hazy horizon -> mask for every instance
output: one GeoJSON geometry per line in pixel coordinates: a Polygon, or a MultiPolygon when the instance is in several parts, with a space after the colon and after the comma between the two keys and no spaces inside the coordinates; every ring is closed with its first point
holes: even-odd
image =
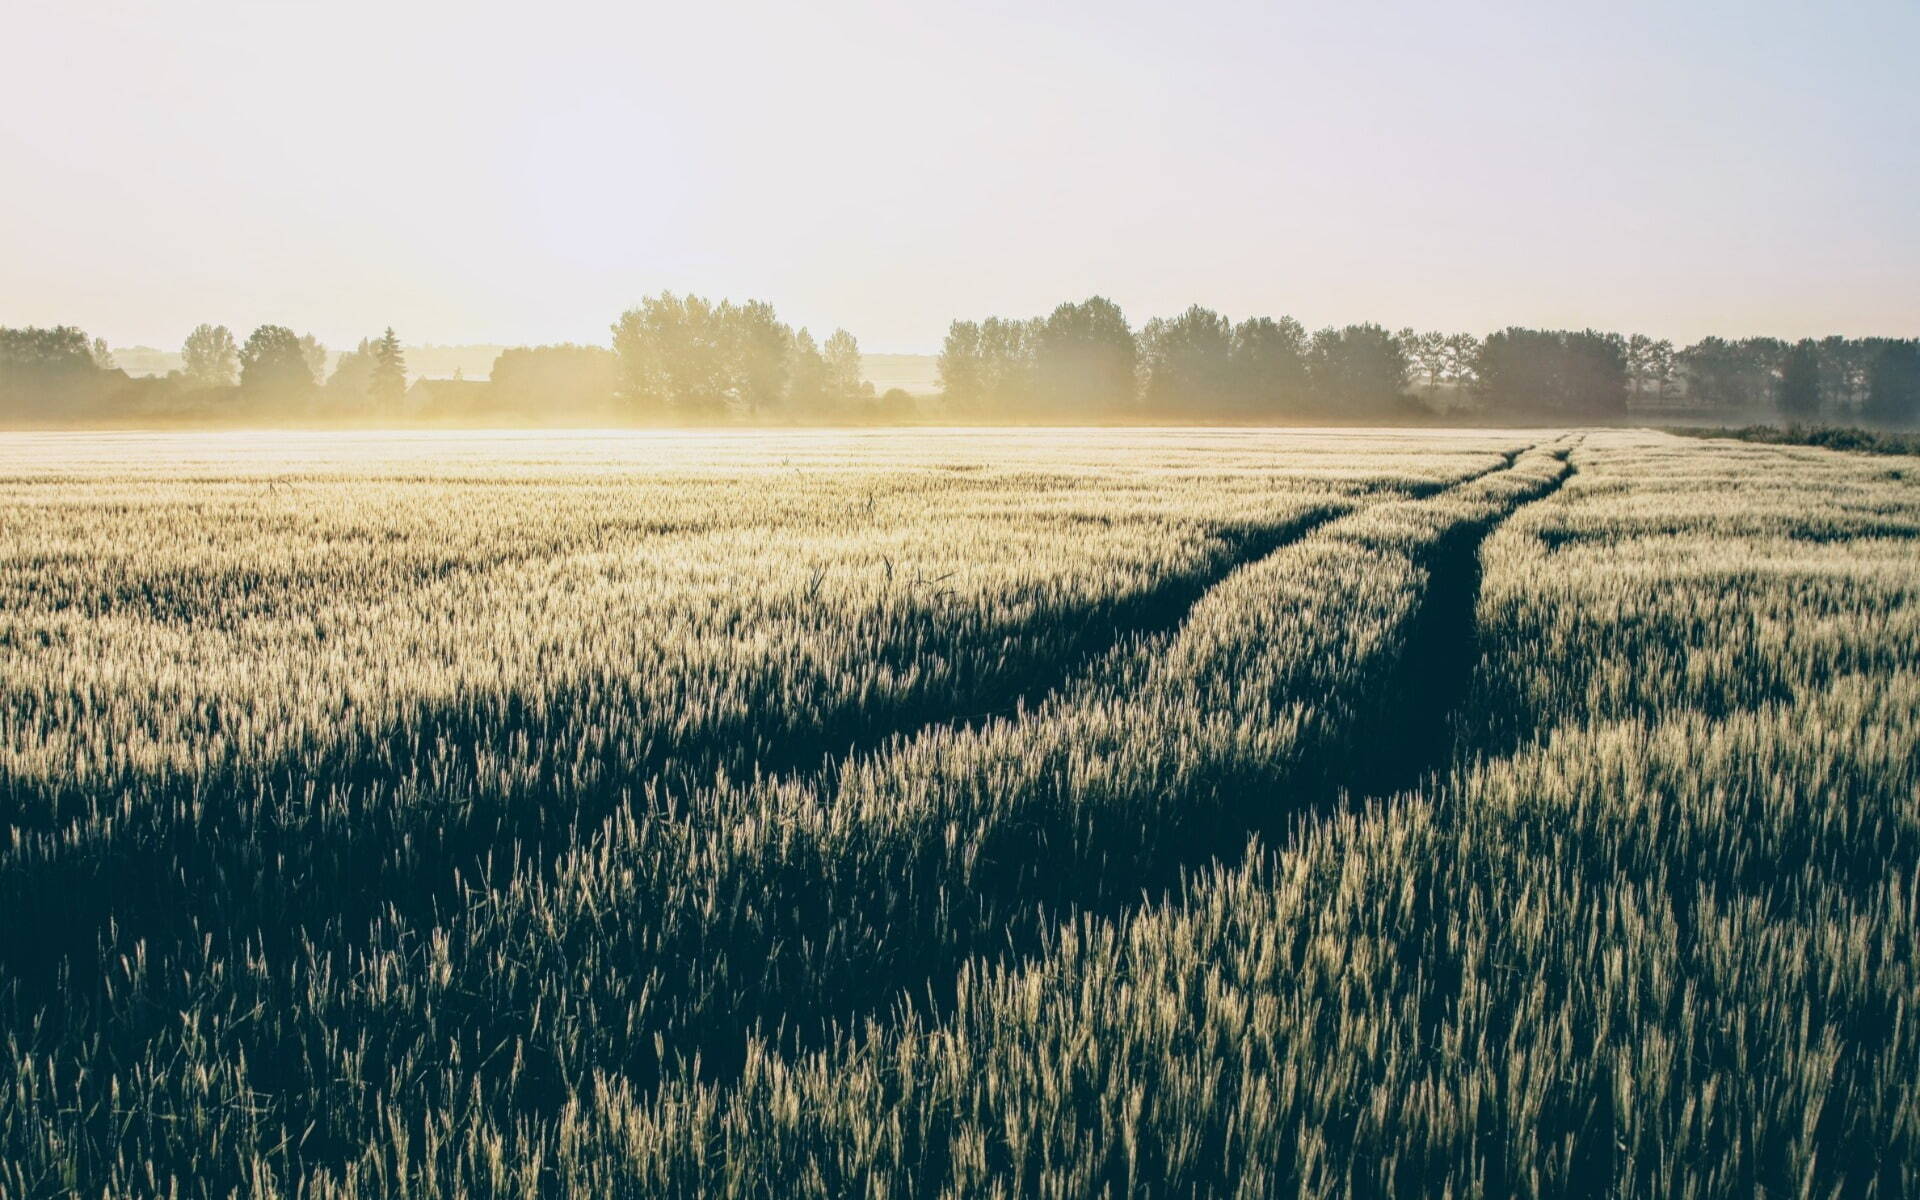
{"type": "Polygon", "coordinates": [[[205,3],[173,8],[25,0],[10,22],[0,135],[11,183],[0,197],[0,325],[75,323],[115,344],[175,348],[197,323],[285,323],[341,348],[390,324],[411,344],[595,342],[624,308],[661,289],[770,301],[796,326],[851,329],[869,353],[933,353],[954,317],[1040,314],[1064,298],[1110,295],[1136,324],[1201,301],[1232,315],[1292,313],[1311,327],[1354,322],[1480,332],[1513,324],[1636,330],[1685,342],[1707,334],[1911,336],[1920,326],[1920,237],[1909,212],[1920,176],[1920,116],[1906,62],[1920,32],[1920,10],[1905,4],[1621,6],[1593,15],[1515,5],[1270,10],[1218,3],[1175,13],[1138,4],[918,12],[852,3],[807,12],[759,3],[706,12],[548,8],[531,24],[489,7],[205,3]]]}

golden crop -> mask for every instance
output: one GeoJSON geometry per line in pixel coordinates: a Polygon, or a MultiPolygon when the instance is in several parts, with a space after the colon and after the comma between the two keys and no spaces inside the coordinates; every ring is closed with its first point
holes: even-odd
{"type": "Polygon", "coordinates": [[[0,903],[20,917],[0,935],[0,1192],[379,1195],[1749,1194],[1789,1190],[1895,1195],[1920,1185],[1916,929],[1920,927],[1920,627],[1920,503],[1908,460],[1609,433],[1072,432],[25,440],[0,452],[6,542],[0,565],[0,903]]]}

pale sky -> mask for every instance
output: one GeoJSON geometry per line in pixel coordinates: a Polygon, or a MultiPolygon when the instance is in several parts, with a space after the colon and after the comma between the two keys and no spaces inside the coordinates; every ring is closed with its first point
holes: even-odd
{"type": "Polygon", "coordinates": [[[851,329],[868,351],[934,351],[954,316],[1029,316],[1097,291],[1118,300],[1135,324],[1201,301],[1232,316],[1291,313],[1312,327],[1357,321],[1481,332],[1509,324],[1638,330],[1686,341],[1704,334],[1920,334],[1920,3],[1387,3],[582,4],[10,0],[0,30],[0,325],[74,323],[118,345],[176,346],[196,323],[285,323],[338,346],[393,324],[408,342],[603,341],[619,311],[659,289],[772,301],[791,323],[851,329]]]}

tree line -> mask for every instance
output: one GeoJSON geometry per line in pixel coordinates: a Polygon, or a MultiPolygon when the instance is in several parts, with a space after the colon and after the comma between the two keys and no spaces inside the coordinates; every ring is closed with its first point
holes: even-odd
{"type": "Polygon", "coordinates": [[[913,416],[913,398],[896,388],[880,396],[863,377],[859,341],[845,329],[836,329],[823,342],[779,320],[772,305],[759,301],[735,302],[662,292],[624,313],[611,329],[611,347],[568,344],[510,348],[497,357],[487,381],[408,379],[404,350],[393,328],[335,357],[316,339],[280,325],[262,325],[240,343],[225,325],[200,325],[182,344],[182,367],[161,378],[131,378],[115,366],[104,343],[74,327],[0,329],[0,419],[43,422],[181,418],[230,423],[470,421],[684,423],[787,421],[819,423],[901,421],[913,416]]]}
{"type": "Polygon", "coordinates": [[[328,378],[328,349],[315,338],[278,325],[261,325],[240,343],[226,326],[202,324],[189,333],[182,347],[182,367],[161,378],[133,378],[118,369],[104,343],[73,326],[0,328],[0,417],[41,421],[194,416],[241,418],[314,415],[313,402],[330,391],[335,397],[351,392],[369,402],[368,409],[395,402],[407,389],[404,353],[393,329],[341,355],[328,378]]]}
{"type": "Polygon", "coordinates": [[[620,315],[607,346],[565,344],[507,349],[497,357],[489,381],[409,380],[403,347],[392,328],[335,357],[312,336],[265,324],[240,343],[224,325],[199,325],[182,346],[183,367],[163,378],[132,379],[116,368],[107,345],[75,327],[0,329],[0,420],[33,422],[171,419],[233,423],[403,423],[417,421],[521,423],[894,423],[913,420],[1056,422],[1391,422],[1428,419],[1605,422],[1657,411],[1889,426],[1920,424],[1920,339],[1705,339],[1681,349],[1644,335],[1512,327],[1483,336],[1358,324],[1309,332],[1291,316],[1231,319],[1201,305],[1133,327],[1117,304],[1100,296],[1061,304],[1043,317],[953,321],[938,356],[939,396],[916,398],[896,389],[878,397],[863,376],[858,341],[841,328],[822,341],[780,320],[772,305],[661,292],[620,315]]]}
{"type": "Polygon", "coordinates": [[[1524,420],[1621,421],[1631,412],[1670,407],[1735,413],[1777,411],[1792,419],[1856,420],[1893,425],[1920,422],[1920,340],[1828,338],[1791,343],[1765,337],[1730,341],[1712,336],[1678,351],[1669,340],[1591,330],[1509,328],[1485,335],[1354,325],[1309,332],[1293,317],[1251,317],[1237,322],[1198,304],[1175,317],[1150,319],[1135,333],[1112,301],[1098,297],[1060,305],[1045,317],[954,321],[938,358],[943,391],[958,410],[1003,419],[1035,417],[1048,420],[1379,421],[1449,415],[1524,420]]]}
{"type": "Polygon", "coordinates": [[[617,399],[636,417],[707,422],[737,417],[750,422],[784,419],[807,421],[900,418],[911,414],[900,410],[911,402],[902,392],[878,398],[864,378],[857,338],[840,328],[819,344],[805,327],[797,331],[779,320],[772,305],[761,301],[712,303],[698,296],[663,293],[624,313],[612,328],[612,346],[618,369],[617,399]]]}

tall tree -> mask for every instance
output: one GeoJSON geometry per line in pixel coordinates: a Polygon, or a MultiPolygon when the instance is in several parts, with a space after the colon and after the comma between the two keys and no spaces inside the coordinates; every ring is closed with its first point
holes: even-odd
{"type": "Polygon", "coordinates": [[[1777,388],[1778,405],[1783,414],[1793,419],[1804,421],[1817,418],[1821,411],[1820,363],[1817,344],[1810,339],[1803,339],[1792,346],[1783,358],[1777,388]]]}
{"type": "Polygon", "coordinates": [[[298,341],[311,378],[317,383],[326,379],[329,356],[328,350],[311,332],[300,336],[298,341]]]}
{"type": "Polygon", "coordinates": [[[1245,415],[1236,389],[1233,367],[1233,328],[1225,317],[1196,303],[1176,318],[1153,318],[1142,329],[1139,340],[1140,367],[1144,375],[1144,402],[1149,411],[1160,415],[1231,416],[1245,415]]]}
{"type": "Polygon", "coordinates": [[[1643,334],[1636,333],[1629,336],[1626,343],[1626,362],[1629,378],[1629,403],[1639,402],[1650,372],[1653,339],[1643,334]]]}
{"type": "Polygon", "coordinates": [[[52,373],[82,373],[96,369],[91,342],[85,332],[75,326],[57,326],[49,328],[32,327],[0,329],[0,370],[20,375],[52,373]]]}
{"type": "Polygon", "coordinates": [[[52,400],[67,406],[85,397],[99,381],[100,371],[95,363],[92,343],[84,331],[70,325],[47,328],[0,328],[0,396],[44,416],[41,406],[52,400]]]}
{"type": "Polygon", "coordinates": [[[980,326],[980,341],[986,375],[984,386],[989,412],[999,416],[1030,418],[1038,398],[1037,348],[1044,319],[1034,318],[1028,320],[989,318],[980,326]]]}
{"type": "Polygon", "coordinates": [[[1307,338],[1303,325],[1292,317],[1271,318],[1257,317],[1242,321],[1233,329],[1232,360],[1235,390],[1249,418],[1272,419],[1298,413],[1308,393],[1307,338]]]}
{"type": "Polygon", "coordinates": [[[980,325],[973,321],[954,320],[950,325],[937,361],[937,369],[943,396],[949,406],[962,410],[979,410],[984,402],[987,371],[980,325]]]}
{"type": "Polygon", "coordinates": [[[1472,389],[1477,383],[1477,368],[1481,347],[1481,340],[1471,333],[1458,333],[1447,337],[1445,343],[1446,356],[1445,379],[1448,384],[1462,392],[1472,389]]]}
{"type": "Polygon", "coordinates": [[[1644,366],[1644,372],[1654,400],[1664,402],[1668,399],[1673,388],[1675,375],[1675,348],[1670,339],[1658,339],[1647,348],[1644,366]]]}
{"type": "Polygon", "coordinates": [[[1403,350],[1409,362],[1410,369],[1418,380],[1427,399],[1431,401],[1445,377],[1449,359],[1447,335],[1435,330],[1417,334],[1405,330],[1407,335],[1403,340],[1403,350]]]}
{"type": "Polygon", "coordinates": [[[831,407],[826,363],[815,340],[804,326],[794,336],[792,361],[789,369],[787,403],[789,410],[802,419],[817,419],[825,415],[831,407]]]}
{"type": "Polygon", "coordinates": [[[1097,295],[1081,303],[1061,303],[1039,329],[1035,347],[1035,361],[1042,400],[1053,414],[1062,417],[1103,417],[1132,412],[1135,408],[1137,347],[1131,329],[1117,304],[1097,295]]]}
{"type": "Polygon", "coordinates": [[[1626,341],[1618,335],[1591,331],[1547,331],[1514,327],[1492,334],[1483,342],[1476,366],[1479,390],[1489,409],[1503,414],[1553,419],[1622,417],[1627,413],[1628,382],[1626,341]]]}
{"type": "Polygon", "coordinates": [[[1865,403],[1869,370],[1873,355],[1862,340],[1831,335],[1820,340],[1821,386],[1824,407],[1837,417],[1850,418],[1858,415],[1865,403]]]}
{"type": "Polygon", "coordinates": [[[625,399],[640,413],[654,417],[676,416],[687,419],[710,420],[723,416],[734,379],[725,315],[701,297],[663,292],[657,297],[646,297],[638,308],[627,311],[613,328],[614,349],[621,359],[625,399]]]}
{"type": "Polygon", "coordinates": [[[195,387],[217,388],[231,387],[237,380],[239,366],[238,351],[232,333],[223,325],[211,325],[202,323],[187,336],[182,349],[185,377],[195,387]]]}
{"type": "Polygon", "coordinates": [[[407,383],[404,350],[392,327],[388,327],[372,347],[372,358],[367,387],[368,397],[381,412],[395,411],[406,394],[407,383]]]}
{"type": "Polygon", "coordinates": [[[1338,329],[1326,328],[1313,335],[1309,358],[1310,376],[1317,404],[1324,413],[1345,418],[1374,419],[1396,413],[1408,381],[1409,365],[1399,342],[1379,325],[1363,324],[1338,329]]]}
{"type": "Polygon", "coordinates": [[[240,377],[242,390],[257,399],[281,401],[306,395],[314,387],[315,379],[302,339],[284,326],[264,325],[255,329],[240,350],[240,377]]]}
{"type": "Polygon", "coordinates": [[[1907,426],[1920,422],[1920,341],[1889,339],[1881,342],[1869,368],[1865,414],[1870,420],[1884,425],[1907,426]]]}
{"type": "Polygon", "coordinates": [[[1754,409],[1768,405],[1773,396],[1777,371],[1787,348],[1784,342],[1770,338],[1749,338],[1733,341],[1710,336],[1678,353],[1675,360],[1685,379],[1687,396],[1691,403],[1721,409],[1754,409]]]}
{"type": "Polygon", "coordinates": [[[338,357],[324,387],[328,407],[335,416],[366,416],[370,409],[369,396],[375,356],[375,343],[370,339],[362,338],[355,349],[342,352],[338,357]]]}
{"type": "Polygon", "coordinates": [[[1619,335],[1589,329],[1562,335],[1568,362],[1563,402],[1567,410],[1599,417],[1622,418],[1628,413],[1628,395],[1625,339],[1619,335]]]}
{"type": "Polygon", "coordinates": [[[793,331],[778,320],[772,305],[761,301],[749,301],[737,307],[723,303],[722,309],[733,376],[731,388],[749,420],[765,416],[778,408],[784,396],[792,351],[793,331]]]}
{"type": "Polygon", "coordinates": [[[857,341],[852,334],[843,329],[836,329],[823,345],[826,386],[831,407],[838,413],[864,416],[864,410],[873,398],[873,386],[862,378],[862,361],[857,341]]]}

